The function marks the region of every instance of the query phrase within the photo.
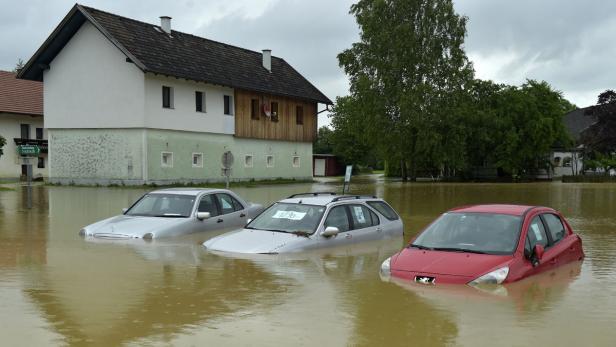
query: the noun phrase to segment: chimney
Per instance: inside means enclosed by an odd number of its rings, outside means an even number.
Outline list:
[[[164,33],[171,34],[171,20],[172,18],[168,16],[161,16],[160,19],[161,20],[161,24],[160,26]]]
[[[271,72],[271,50],[269,49],[265,49],[263,50],[262,51],[262,63],[264,68]]]

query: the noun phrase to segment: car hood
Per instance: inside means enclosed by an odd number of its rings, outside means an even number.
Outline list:
[[[254,254],[275,253],[281,252],[283,248],[288,249],[294,245],[298,246],[302,243],[311,240],[307,237],[281,232],[275,232],[263,230],[249,229],[243,229],[227,233],[204,242],[203,245],[209,250],[213,251],[239,253],[250,253]]]
[[[392,258],[391,271],[402,271],[422,273],[473,277],[477,277],[486,273],[498,266],[512,259],[512,255],[502,255],[480,254],[460,252],[421,250],[414,248],[406,248]]]
[[[136,216],[120,215],[89,225],[84,228],[87,236],[114,238],[141,238],[145,234],[150,232],[154,233],[158,230],[181,223],[186,218],[174,218],[156,217]]]

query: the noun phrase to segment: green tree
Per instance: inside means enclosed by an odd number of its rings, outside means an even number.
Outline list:
[[[358,166],[369,166],[374,160],[374,149],[370,144],[367,138],[367,134],[362,129],[364,125],[357,122],[357,115],[360,114],[358,109],[359,104],[353,96],[347,96],[343,97],[338,97],[330,115],[332,122],[333,131],[331,135],[332,152],[341,159],[344,164],[352,164]]]
[[[355,16],[360,29],[360,41],[338,55],[339,62],[350,78],[353,107],[345,105],[341,108],[354,113],[345,115],[361,126],[362,135],[381,157],[391,162],[399,162],[402,169],[402,177],[414,179],[418,169],[441,169],[447,165],[453,168],[462,167],[464,163],[460,148],[463,138],[456,108],[466,84],[472,80],[473,70],[463,49],[467,18],[456,14],[451,0],[361,0],[349,11]]]
[[[321,126],[318,130],[316,139],[313,144],[313,153],[322,154],[333,154],[333,139],[332,141],[333,132],[330,128],[326,126]]]
[[[3,147],[5,146],[6,142],[5,138],[0,135],[0,157],[2,157],[3,153]]]
[[[19,58],[16,64],[14,70],[13,68],[13,72],[18,73],[25,65],[24,61],[20,58]]]
[[[585,112],[587,116],[594,117],[597,121],[582,133],[581,141],[588,150],[606,155],[611,154],[616,152],[616,91],[608,90],[599,95],[597,105],[590,108]]]

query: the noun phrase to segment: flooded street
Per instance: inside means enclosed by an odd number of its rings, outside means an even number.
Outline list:
[[[69,345],[82,346],[149,345],[301,345],[314,346],[367,345],[439,346],[443,345],[518,346],[538,345],[573,346],[614,346],[616,340],[616,184],[567,184],[557,183],[505,184],[443,184],[387,182],[365,177],[353,182],[351,193],[374,194],[384,198],[402,215],[405,225],[405,239],[292,255],[231,258],[206,253],[200,243],[219,233],[206,233],[150,242],[86,241],[77,235],[82,226],[119,213],[147,190],[130,188],[34,187],[34,209],[26,209],[26,190],[0,191],[0,335],[3,346]],[[497,292],[483,292],[467,286],[434,287],[382,282],[377,273],[381,263],[437,216],[451,207],[476,203],[514,203],[544,205],[560,210],[583,240],[586,260],[500,288]],[[233,189],[247,200],[267,205],[290,194],[311,191],[341,191],[337,181],[308,184],[280,185]]]

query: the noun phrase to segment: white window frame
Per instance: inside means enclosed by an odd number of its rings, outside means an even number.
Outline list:
[[[292,156],[292,165],[294,168],[298,168],[301,167],[301,157],[299,156]],[[297,157],[297,164],[296,166],[295,160]]]
[[[246,154],[244,157],[244,167],[249,168],[255,167],[254,166],[254,156],[251,154]],[[248,158],[250,158],[250,163],[248,163]]]
[[[206,100],[206,94],[205,90],[196,90],[195,92],[195,96],[197,91],[198,92],[202,93],[202,98],[201,103],[202,101],[202,111],[196,111],[196,103],[195,105],[195,112],[200,113],[207,113]],[[196,102],[196,98],[195,101]]]
[[[164,103],[160,103],[163,105],[162,108],[165,109],[174,109],[174,87],[167,85],[162,85],[161,90],[165,87],[169,88],[170,92],[169,99],[169,108],[165,107],[164,108]],[[162,95],[161,93],[161,97],[162,99]]]
[[[173,152],[166,151],[162,151],[161,154],[161,167],[166,168],[173,168]],[[165,164],[164,162],[164,158],[165,154],[169,154],[170,156],[170,165],[169,163]]]
[[[274,155],[267,155],[265,156],[266,166],[267,168],[271,168],[275,167],[275,160]],[[271,164],[270,166],[269,158],[271,158]]]
[[[203,168],[204,166],[204,162],[203,153],[197,152],[193,152],[192,155],[192,161],[191,159],[192,167],[195,168]],[[194,164],[195,156],[199,156],[200,158],[200,164]]]

